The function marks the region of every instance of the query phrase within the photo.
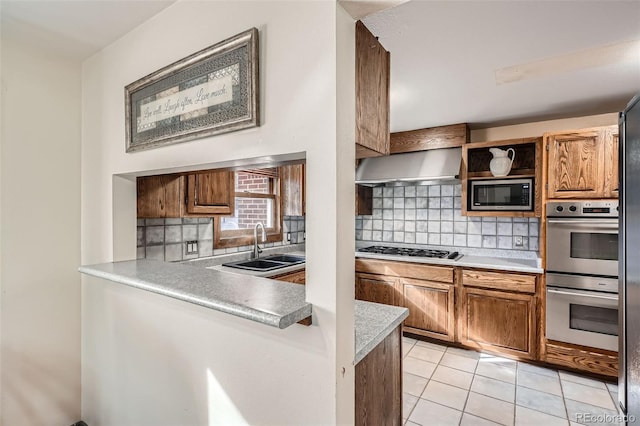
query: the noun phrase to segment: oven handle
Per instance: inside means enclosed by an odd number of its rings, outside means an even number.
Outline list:
[[[596,220],[592,219],[560,219],[548,218],[548,223],[551,224],[566,225],[570,225],[578,227],[586,227],[610,229],[618,229],[618,220],[600,219]]]
[[[618,296],[613,296],[597,295],[590,293],[582,293],[566,291],[562,290],[558,290],[547,288],[547,291],[550,293],[573,296],[587,297],[594,298],[604,299],[614,301],[618,301]]]

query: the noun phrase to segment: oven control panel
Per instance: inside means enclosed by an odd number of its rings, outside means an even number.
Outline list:
[[[595,200],[591,201],[581,200],[575,200],[571,201],[547,202],[546,217],[605,217],[618,218],[618,200]]]

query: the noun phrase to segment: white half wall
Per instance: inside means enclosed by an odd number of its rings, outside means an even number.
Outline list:
[[[158,172],[176,168],[185,169],[248,158],[306,152],[306,196],[307,300],[314,305],[314,326],[295,326],[282,330],[89,277],[82,278],[82,416],[91,425],[309,424],[322,425],[353,422],[353,251],[354,237],[353,168],[354,160],[353,137],[354,107],[338,115],[337,81],[354,77],[348,54],[338,62],[336,49],[353,50],[353,37],[337,40],[337,24],[344,28],[350,21],[334,1],[251,1],[177,2],[83,63],[82,184],[82,264],[87,264],[135,258],[135,183],[117,175]],[[254,26],[260,31],[260,74],[262,118],[260,127],[132,154],[125,154],[124,86],[162,67]],[[354,106],[353,90],[339,100]]]
[[[80,420],[80,278],[77,270],[80,260],[80,64],[49,56],[48,52],[21,43],[7,28],[3,28],[1,38],[1,76],[0,223],[0,336],[1,374],[0,425],[69,425]]]

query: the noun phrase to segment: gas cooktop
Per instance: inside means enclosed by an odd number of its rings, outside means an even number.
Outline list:
[[[457,260],[463,256],[456,252],[451,252],[442,250],[407,248],[383,246],[370,246],[357,250],[360,252],[379,254],[403,256],[416,257],[435,258],[450,259]]]

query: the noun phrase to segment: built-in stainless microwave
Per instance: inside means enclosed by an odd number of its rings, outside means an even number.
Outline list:
[[[471,181],[469,188],[469,197],[468,210],[476,210],[480,211],[484,210],[525,211],[532,211],[534,206],[533,200],[535,193],[533,182],[533,178],[525,178],[521,179],[481,180]]]

